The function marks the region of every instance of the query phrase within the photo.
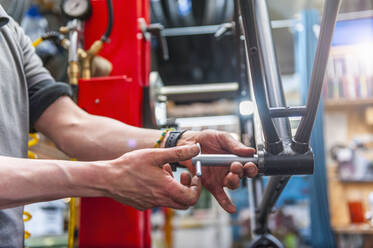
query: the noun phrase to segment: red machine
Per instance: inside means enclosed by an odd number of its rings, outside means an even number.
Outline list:
[[[143,35],[139,23],[140,17],[149,24],[149,0],[141,0],[127,1],[121,0],[113,0],[114,20],[113,30],[109,40],[99,54],[113,63],[113,70],[110,77],[79,80],[78,105],[90,113],[110,117],[134,126],[142,126],[142,117],[143,87],[147,85],[150,67],[150,45]],[[81,203],[79,234],[79,247],[121,247],[146,248],[151,246],[150,233],[150,211],[142,212],[128,206],[123,205],[113,200],[105,198],[82,198]],[[104,33],[107,23],[107,8],[105,0],[91,0],[92,8],[92,15],[85,25],[85,47],[87,48]]]

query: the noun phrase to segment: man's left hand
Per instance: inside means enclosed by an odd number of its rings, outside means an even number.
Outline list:
[[[225,192],[223,187],[227,187],[234,190],[240,186],[240,179],[245,176],[250,177],[256,176],[258,171],[256,165],[252,163],[248,163],[244,165],[238,162],[234,162],[228,167],[202,167],[202,185],[212,193],[219,203],[227,212],[232,213],[236,211],[235,207]],[[240,156],[251,156],[255,153],[255,149],[246,146],[234,139],[229,133],[211,130],[206,130],[201,132],[189,131],[185,132],[181,137],[177,145],[183,145],[200,143],[203,154],[234,154]],[[195,175],[195,169],[190,160],[180,163],[187,167]]]

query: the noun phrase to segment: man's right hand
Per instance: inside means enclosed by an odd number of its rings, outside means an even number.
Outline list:
[[[187,171],[181,175],[181,183],[177,182],[173,177],[172,172],[168,163],[188,160],[199,154],[199,147],[196,145],[188,145],[186,146],[181,146],[165,149],[160,148],[156,149],[144,149],[130,152],[115,160],[108,161],[110,169],[110,176],[107,181],[108,195],[118,201],[136,208],[136,209],[143,210],[156,207],[168,207],[178,209],[186,209],[196,203],[199,197],[201,190],[201,183],[198,177],[191,178]]]

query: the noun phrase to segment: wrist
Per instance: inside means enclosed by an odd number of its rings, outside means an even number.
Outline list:
[[[70,182],[73,192],[77,192],[76,196],[97,197],[108,196],[110,189],[110,179],[111,169],[108,165],[106,161],[98,161],[94,162],[74,162],[71,167],[72,173],[70,173]]]

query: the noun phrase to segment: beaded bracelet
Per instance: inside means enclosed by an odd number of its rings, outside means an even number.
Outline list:
[[[166,128],[168,129],[164,129],[162,133],[160,138],[155,142],[154,147],[155,148],[159,148],[160,146],[160,145],[165,138],[167,133],[171,131],[175,131],[175,129],[173,128]]]

